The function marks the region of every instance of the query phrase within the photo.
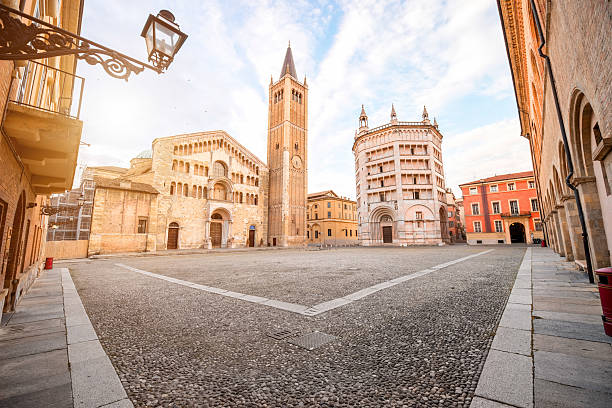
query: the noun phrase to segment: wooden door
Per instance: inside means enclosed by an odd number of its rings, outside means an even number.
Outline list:
[[[249,239],[248,246],[250,247],[254,247],[255,245],[255,230],[249,230]]]
[[[213,248],[214,247],[221,247],[222,237],[222,224],[218,222],[211,222],[210,229],[210,234]]]
[[[384,226],[382,227],[383,233],[383,243],[392,243],[392,226]]]
[[[179,228],[177,227],[170,226],[168,230],[168,236],[167,249],[177,249],[178,247],[178,238]]]

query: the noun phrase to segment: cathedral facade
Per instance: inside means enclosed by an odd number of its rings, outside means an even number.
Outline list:
[[[95,183],[95,191],[88,254],[197,248],[226,248],[268,246],[297,246],[306,244],[307,158],[307,117],[308,91],[305,78],[303,83],[298,81],[291,49],[288,47],[279,80],[270,84],[269,92],[267,164],[261,160],[224,131],[213,131],[179,135],[155,139],[152,143],[152,149],[131,160],[129,168],[108,172],[106,167],[89,167],[84,175]]]

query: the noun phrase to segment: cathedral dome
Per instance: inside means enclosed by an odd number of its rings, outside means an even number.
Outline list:
[[[145,150],[138,154],[135,158],[144,159],[151,159],[152,157],[152,150],[150,149],[146,150]]]

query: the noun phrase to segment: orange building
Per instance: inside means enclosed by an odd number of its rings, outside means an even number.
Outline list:
[[[539,210],[539,206],[533,171],[500,175],[462,184],[461,183],[465,212],[465,226],[468,244],[487,244],[536,243],[543,239],[542,224]]]

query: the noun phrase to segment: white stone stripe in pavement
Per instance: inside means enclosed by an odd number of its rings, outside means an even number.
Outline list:
[[[133,404],[129,400],[125,391],[109,358],[102,347],[86,312],[67,268],[59,268],[61,273],[67,336],[68,350],[73,397],[73,406],[80,408],[112,407],[117,408],[133,408]]]
[[[120,263],[114,265],[151,277],[211,293],[234,298],[253,303],[256,303],[299,314],[307,316],[315,316],[364,298],[372,294],[412,279],[423,276],[435,271],[493,251],[495,249],[491,249],[460,258],[413,273],[389,280],[360,290],[346,296],[321,303],[311,307],[298,304],[280,301],[257,296],[249,295],[194,283],[142,270]]]
[[[471,404],[472,408],[514,407],[527,408],[532,408],[534,395],[533,390],[532,314],[532,248],[527,248],[510,295],[486,360]]]

